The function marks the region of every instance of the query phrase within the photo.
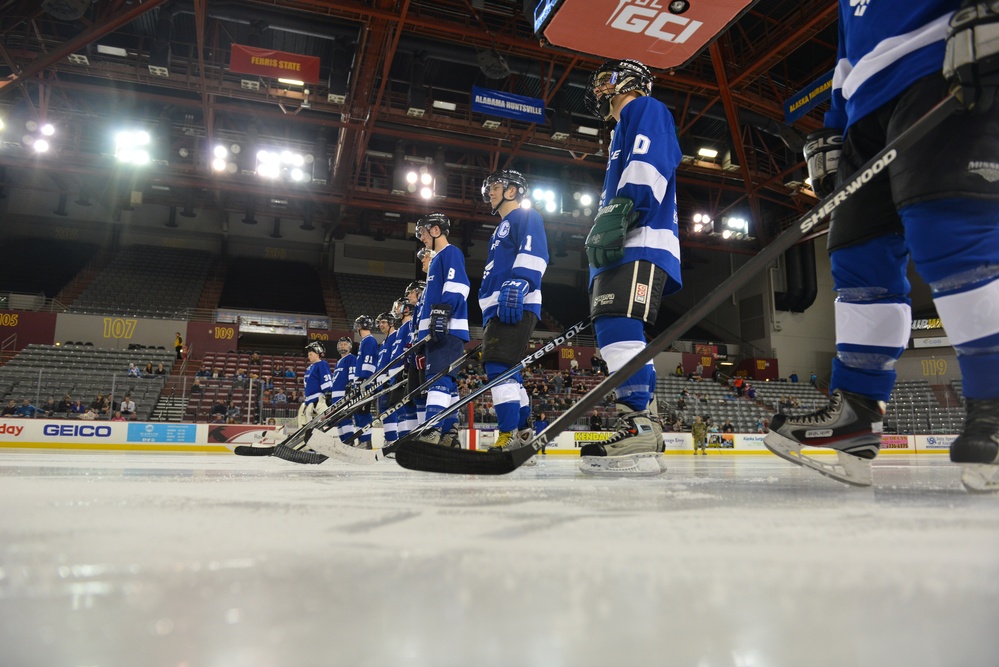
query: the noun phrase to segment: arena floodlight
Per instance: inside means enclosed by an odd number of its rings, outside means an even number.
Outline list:
[[[531,199],[525,197],[521,202],[520,206],[524,209],[531,209],[533,206]]]
[[[415,171],[411,171],[406,174],[406,182],[412,185],[417,183],[419,177]]]
[[[593,201],[593,197],[590,194],[584,193],[580,195],[579,202],[584,207],[588,207],[592,205]]]
[[[224,158],[216,157],[212,162],[212,166],[214,171],[221,172],[227,170],[227,163]]]
[[[716,158],[718,154],[718,151],[711,148],[703,147],[698,149],[698,155],[705,158],[712,159]]]
[[[213,154],[217,160],[218,159],[224,160],[228,156],[229,150],[224,146],[220,145],[216,145],[213,150]]]
[[[40,128],[40,132],[45,136],[52,137],[55,133],[55,127],[50,123],[44,123]]]
[[[45,153],[50,149],[50,145],[48,141],[44,139],[41,138],[34,140],[33,147],[36,153]]]
[[[553,213],[558,209],[553,199],[545,202],[545,210],[550,213]]]
[[[291,170],[290,175],[292,180],[296,182],[302,182],[305,177],[304,171],[301,169],[296,167]]]
[[[433,189],[428,186],[421,188],[420,192],[420,196],[424,199],[428,199],[432,198],[433,194]]]
[[[150,163],[151,159],[148,147],[151,142],[151,137],[149,133],[143,130],[129,130],[120,132],[115,135],[115,158],[122,163],[140,166]]]

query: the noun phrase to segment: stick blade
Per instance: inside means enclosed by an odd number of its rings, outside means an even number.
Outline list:
[[[414,439],[398,446],[396,453],[396,462],[406,469],[418,471],[451,474],[484,475],[505,475],[515,470],[534,453],[533,448],[527,447],[512,451],[496,452],[484,452],[445,447]],[[531,454],[524,456],[514,456],[528,453],[522,450],[528,450]]]

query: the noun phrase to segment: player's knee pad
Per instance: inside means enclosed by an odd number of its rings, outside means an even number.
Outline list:
[[[500,322],[498,318],[492,318],[487,322],[483,332],[483,342],[482,359],[483,363],[495,363],[500,364],[506,369],[519,363],[525,355],[528,343],[539,319],[533,312],[525,311],[520,322],[510,325]]]
[[[601,272],[593,278],[590,291],[591,314],[594,319],[610,316],[621,316],[634,319],[647,324],[654,324],[658,314],[660,302],[667,278],[666,271],[645,260],[629,263]]]

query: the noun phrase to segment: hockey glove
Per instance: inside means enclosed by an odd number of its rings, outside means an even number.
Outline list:
[[[965,0],[961,8],[951,18],[948,28],[943,73],[954,89],[960,89],[963,102],[968,109],[978,113],[984,112],[992,107],[999,84],[999,0]]]
[[[433,342],[439,342],[448,334],[449,328],[449,322],[452,310],[451,306],[447,304],[442,303],[431,306],[429,328],[429,332],[430,337]]]
[[[590,266],[600,268],[621,260],[624,255],[624,245],[625,235],[638,218],[638,213],[633,211],[634,205],[632,200],[622,197],[615,197],[598,211],[594,224],[585,242],[586,251]]]
[[[417,355],[415,358],[415,366],[417,370],[425,370],[426,366],[426,357],[423,355]]]
[[[305,426],[315,417],[316,411],[316,404],[314,403],[307,404],[303,402],[301,403],[298,411],[297,420],[298,425],[300,428]]]
[[[834,128],[824,128],[808,135],[804,147],[804,156],[806,160],[812,189],[822,199],[835,189],[836,174],[841,153],[843,139],[841,130]]]
[[[498,318],[503,324],[512,325],[521,321],[524,309],[524,299],[529,287],[527,281],[520,279],[512,279],[502,283],[499,294],[497,313]]]

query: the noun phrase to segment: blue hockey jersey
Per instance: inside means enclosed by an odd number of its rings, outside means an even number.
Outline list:
[[[825,126],[845,130],[853,123],[890,101],[918,79],[942,69],[946,31],[951,15],[961,5],[961,0],[925,0],[921,2],[905,0],[840,0],[838,57],[833,79],[833,92],[831,106],[825,117]]]
[[[534,209],[525,209],[518,207],[503,219],[492,234],[481,286],[478,295],[484,323],[495,317],[502,283],[512,279],[524,279],[530,286],[524,300],[524,308],[539,317],[542,303],[541,282],[549,260],[546,235],[541,215]]]
[[[334,402],[343,398],[348,383],[354,379],[355,375],[356,356],[352,354],[347,354],[339,359],[336,364],[332,374],[332,380],[331,395]]]
[[[392,350],[398,337],[398,331],[393,331],[386,336],[379,348],[376,365],[376,370],[380,370],[384,368],[393,357],[391,353]]]
[[[325,360],[321,359],[307,367],[304,377],[304,403],[309,404],[316,403],[320,397],[325,393],[330,392],[332,385],[332,381],[330,368],[328,364]]]
[[[464,255],[455,245],[448,245],[435,255],[429,266],[426,289],[423,294],[423,306],[420,313],[418,337],[422,338],[428,334],[431,308],[435,305],[444,303],[451,306],[451,318],[449,322],[449,333],[464,341],[469,341],[467,299],[470,289],[470,285],[465,268]]]
[[[365,380],[372,376],[376,370],[375,365],[378,360],[378,340],[370,334],[360,340],[362,341],[357,345],[357,361],[354,365],[354,377],[361,380]]]
[[[609,158],[600,203],[602,207],[614,197],[626,197],[634,202],[634,209],[639,216],[635,227],[626,234],[623,259],[598,269],[590,267],[590,282],[599,273],[622,264],[643,260],[651,262],[667,273],[663,294],[669,294],[681,289],[680,255],[676,201],[676,170],[682,157],[672,116],[664,103],[650,97],[638,97],[623,108],[611,142]]]

